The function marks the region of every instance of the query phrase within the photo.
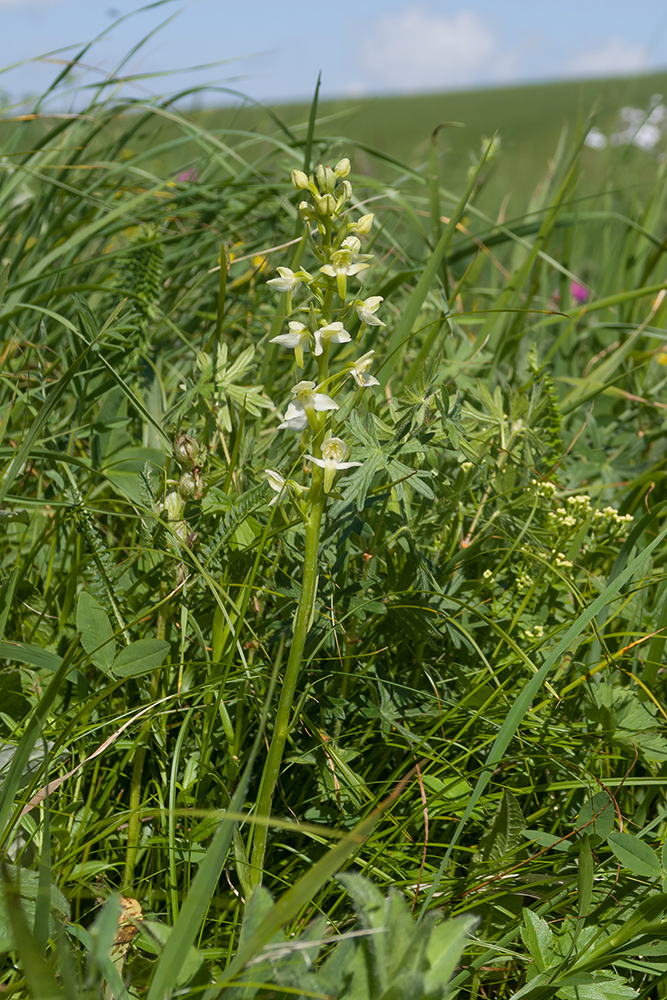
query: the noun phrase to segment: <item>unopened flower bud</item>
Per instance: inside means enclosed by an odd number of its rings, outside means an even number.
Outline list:
[[[326,191],[326,178],[325,167],[321,164],[319,164],[315,172],[316,179],[319,186],[322,191]]]
[[[317,210],[321,215],[326,216],[334,214],[336,207],[336,201],[332,194],[326,194],[317,200]]]
[[[340,192],[338,201],[341,206],[346,202],[349,201],[352,195],[352,185],[347,181],[343,181],[340,186]]]
[[[165,496],[163,504],[163,508],[166,512],[168,522],[177,522],[182,519],[184,510],[184,501],[178,490],[171,490]]]
[[[192,437],[186,434],[181,433],[177,437],[174,444],[174,458],[181,467],[194,466],[196,461],[199,450],[199,446],[196,440]]]
[[[341,178],[345,178],[349,175],[351,168],[350,160],[347,157],[342,159],[335,165],[334,170],[337,177]]]
[[[182,474],[179,485],[179,493],[183,499],[200,499],[203,493],[204,485],[204,479],[200,476],[196,476],[190,472],[186,472]]]
[[[315,219],[315,209],[309,202],[304,200],[305,201],[300,202],[298,208],[302,218],[306,221],[310,222]]]
[[[291,180],[292,184],[296,190],[302,190],[308,188],[309,184],[309,178],[303,171],[294,169],[291,173]]]
[[[374,213],[369,213],[369,214],[362,216],[356,223],[354,227],[356,232],[361,235],[366,235],[371,231],[374,219]]]

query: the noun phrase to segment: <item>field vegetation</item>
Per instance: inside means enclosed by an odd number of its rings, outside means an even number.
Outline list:
[[[385,119],[318,107],[181,115],[172,97],[148,103],[96,96],[84,113],[4,120],[0,133],[0,429],[0,687],[1,989],[11,997],[269,998],[615,1000],[667,996],[667,702],[663,664],[667,623],[665,431],[667,408],[664,134],[654,142],[590,147],[592,84],[570,90],[576,113],[564,134],[550,111],[570,85],[510,97],[499,93],[388,102]],[[628,83],[648,120],[659,79]],[[628,90],[601,111],[594,125],[609,137]],[[415,122],[428,104],[427,124],[412,135],[397,122],[400,108]],[[474,141],[436,125],[467,119]]]

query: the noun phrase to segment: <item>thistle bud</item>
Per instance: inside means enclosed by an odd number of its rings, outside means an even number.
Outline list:
[[[192,437],[186,434],[181,433],[177,437],[174,444],[173,454],[176,461],[181,467],[195,466],[199,450],[199,446],[196,440]]]
[[[337,162],[334,168],[335,175],[340,178],[345,178],[349,175],[351,168],[350,159],[346,157]]]
[[[302,190],[309,187],[309,178],[303,171],[294,169],[291,173],[291,180],[293,187],[297,190]]]

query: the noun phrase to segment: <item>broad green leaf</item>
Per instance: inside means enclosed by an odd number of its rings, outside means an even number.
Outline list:
[[[607,793],[603,791],[597,793],[583,805],[575,825],[584,833],[605,838],[612,832],[615,814],[613,802]]]
[[[14,510],[0,509],[0,525],[12,522],[16,522],[26,524],[26,525],[30,523],[29,513],[25,510]]]
[[[34,922],[38,897],[40,893],[39,875],[33,871],[13,865],[7,865],[6,871],[16,890],[28,925],[32,926]],[[51,881],[49,887],[49,907],[50,915],[49,924],[53,935],[70,918],[69,905],[64,895]],[[0,891],[0,952],[8,951],[13,947],[12,940],[11,922],[6,894]]]
[[[386,990],[379,996],[379,1000],[423,1000],[424,994],[424,978],[422,974],[412,971],[405,971],[394,978]]]
[[[6,867],[3,873],[3,888],[14,947],[18,953],[23,974],[27,981],[30,997],[34,1000],[54,1000],[65,996],[58,985],[52,968],[45,960],[30,930],[21,902],[21,898],[18,887],[12,881],[9,871]]]
[[[562,1000],[633,1000],[640,994],[619,976],[611,976],[607,974],[601,974],[597,976],[576,976],[566,977],[559,986],[556,996]]]
[[[424,981],[428,994],[437,989],[446,987],[461,959],[467,938],[478,924],[478,917],[471,915],[463,915],[443,922],[437,925],[432,929],[426,952],[429,968],[424,977]]]
[[[578,868],[579,912],[579,916],[582,920],[587,916],[590,906],[592,897],[594,876],[594,868],[589,835],[584,835],[581,840]]]
[[[113,629],[107,614],[99,603],[88,593],[84,591],[79,595],[76,619],[77,628],[80,633],[83,647],[90,654],[92,662],[106,674],[110,674],[116,651],[116,645],[113,635]]]
[[[609,846],[622,865],[629,869],[634,874],[641,877],[656,878],[660,877],[662,873],[660,861],[656,853],[643,841],[631,834],[624,833],[611,833],[607,839]]]
[[[523,831],[523,836],[530,841],[535,843],[543,847],[552,848],[566,853],[571,848],[571,841],[539,830],[525,828]]]
[[[480,842],[480,850],[484,861],[491,861],[500,860],[517,847],[521,843],[525,822],[521,809],[517,800],[509,791],[505,791],[497,811],[492,820],[488,831]]]
[[[552,965],[554,950],[554,939],[553,934],[546,921],[531,910],[523,908],[524,925],[521,930],[521,936],[539,972],[544,972]]]
[[[127,447],[114,453],[112,457],[106,461],[104,467],[100,470],[118,492],[129,499],[136,506],[141,509],[145,508],[144,494],[142,488],[142,473],[147,462],[159,469],[164,462],[164,456],[162,452],[153,448]]]
[[[113,665],[113,673],[118,677],[138,676],[149,672],[160,667],[170,650],[169,643],[158,639],[141,639],[133,642],[123,648],[115,659]]]

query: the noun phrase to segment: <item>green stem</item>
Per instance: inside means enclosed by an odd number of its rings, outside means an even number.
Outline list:
[[[139,844],[141,819],[139,811],[141,802],[142,777],[151,727],[150,719],[146,718],[142,725],[138,740],[138,745],[134,759],[130,787],[125,866],[123,878],[123,888],[128,891],[132,886],[137,852]],[[166,635],[170,605],[161,603],[158,613],[156,629],[156,638],[164,640]],[[153,675],[150,688],[150,701],[158,700],[161,669],[157,669]],[[164,579],[160,586],[160,603],[168,596],[169,589]]]
[[[286,743],[290,728],[292,709],[307,636],[310,628],[317,588],[318,572],[318,553],[321,523],[326,497],[322,487],[322,475],[319,469],[313,475],[312,501],[306,529],[303,579],[301,594],[296,614],[293,637],[276,714],[274,729],[262,775],[257,803],[256,816],[264,818],[270,817],[273,798],[279,776]],[[251,877],[255,886],[260,885],[262,881],[268,833],[268,826],[259,822],[254,828],[251,861]]]

